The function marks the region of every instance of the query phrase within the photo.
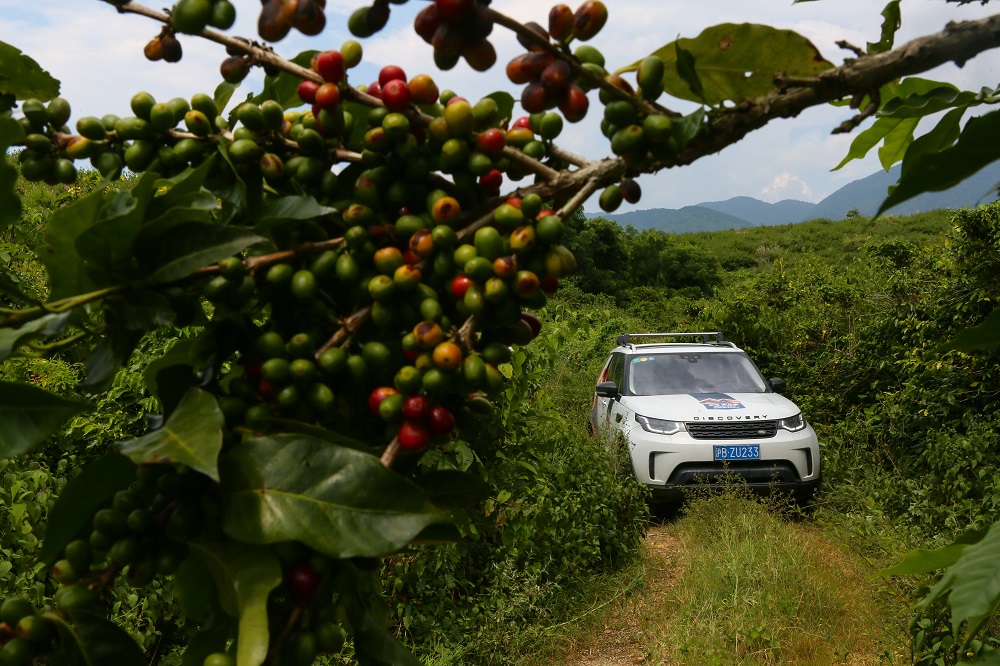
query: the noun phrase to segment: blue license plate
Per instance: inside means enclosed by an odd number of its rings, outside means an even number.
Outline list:
[[[714,458],[716,461],[737,460],[760,460],[760,445],[718,445],[714,447]]]

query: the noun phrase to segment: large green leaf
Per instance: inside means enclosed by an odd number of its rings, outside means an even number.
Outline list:
[[[46,268],[51,287],[50,300],[57,300],[95,290],[96,286],[90,277],[83,259],[78,253],[76,246],[76,239],[84,230],[99,221],[99,215],[103,202],[103,190],[106,182],[94,192],[64,207],[57,209],[52,215],[46,227],[46,235],[49,246],[38,253],[42,262]]]
[[[717,105],[728,100],[737,101],[765,94],[775,89],[774,78],[776,73],[782,72],[790,76],[811,77],[833,67],[809,40],[793,31],[776,29],[769,25],[748,24],[723,24],[707,28],[696,39],[682,38],[653,51],[665,62],[664,91],[677,98]],[[694,59],[694,67],[702,87],[703,95],[693,93],[689,82],[677,69],[678,45],[683,52],[688,52]],[[636,71],[639,65],[639,61],[621,69],[618,73]]]
[[[263,211],[255,227],[258,231],[265,232],[277,224],[293,221],[309,220],[337,213],[336,209],[320,205],[313,196],[305,195],[290,195],[270,199]]]
[[[932,550],[926,549],[916,549],[908,553],[900,562],[893,566],[879,571],[878,574],[883,576],[923,574],[939,570],[952,565],[958,560],[961,554],[968,546],[980,542],[988,530],[969,530],[957,538],[953,543],[941,548]]]
[[[45,101],[58,96],[60,83],[28,56],[23,54],[20,50],[4,42],[0,42],[0,93],[10,94],[20,100],[35,98]]]
[[[832,170],[836,171],[854,159],[861,159],[904,121],[903,117],[883,117],[879,116],[871,127],[859,133],[853,142],[847,156]],[[943,85],[938,82],[915,77],[910,77],[898,83],[893,82],[882,87],[880,91],[881,97],[887,104],[897,98],[904,98],[923,95]],[[897,141],[905,141],[909,143],[906,137],[896,136]],[[868,104],[867,97],[863,104]]]
[[[7,150],[12,146],[21,143],[24,139],[24,133],[20,124],[11,117],[0,117],[0,229],[17,221],[20,217],[22,208],[20,199],[15,189],[18,173],[6,156]]]
[[[888,51],[893,47],[895,35],[901,25],[900,0],[890,0],[881,13],[883,19],[880,42],[868,42],[867,49],[869,54],[880,53]]]
[[[235,227],[225,227],[205,222],[186,222],[170,228],[170,230],[155,237],[146,236],[136,248],[136,252],[143,264],[153,270],[149,280],[154,283],[171,282],[190,275],[199,269],[241,252],[249,246],[265,239],[248,230]]]
[[[420,666],[420,662],[412,654],[366,611],[362,611],[353,613],[350,618],[354,631],[353,635],[356,660],[360,666]],[[356,604],[354,608],[362,608],[361,604]]]
[[[267,654],[269,640],[267,610],[267,599],[270,592],[282,582],[282,570],[276,556],[267,548],[229,541],[199,541],[188,543],[193,553],[198,556],[212,575],[222,608],[240,622],[237,643],[237,666],[261,666]]]
[[[82,231],[75,240],[77,253],[81,257],[94,281],[103,284],[131,276],[136,266],[132,243],[143,223],[149,203],[155,192],[156,175],[147,171],[132,188],[109,195],[101,211],[100,220]]]
[[[147,666],[147,661],[143,652],[125,630],[102,615],[90,612],[74,612],[71,617],[72,623],[57,613],[48,613],[44,616],[55,625],[60,641],[53,663],[57,663],[61,666],[106,666],[112,664],[116,666]]]
[[[941,346],[939,350],[956,350],[964,352],[981,351],[994,351],[1000,348],[1000,308],[992,312],[978,325],[964,329],[949,342]]]
[[[901,175],[899,182],[879,208],[877,215],[894,206],[927,191],[942,191],[950,188],[1000,157],[1000,143],[996,139],[1000,134],[1000,111],[994,111],[983,116],[970,119],[963,130],[956,144],[952,147],[938,152],[924,153],[912,161]]]
[[[966,111],[966,107],[960,107],[947,112],[931,131],[915,139],[907,149],[903,159],[902,168],[903,172],[907,171],[917,158],[924,153],[932,153],[941,151],[953,145],[960,135],[961,129],[961,120]]]
[[[880,163],[887,172],[893,165],[901,160],[914,139],[914,132],[920,120],[919,118],[902,118],[884,137],[878,152]]]
[[[301,435],[276,435],[247,440],[221,459],[225,506],[223,525],[227,534],[242,541],[263,544],[296,539],[331,557],[338,559],[356,556],[377,557],[404,547],[428,525],[449,521],[417,485],[388,469],[373,455],[333,445],[325,441]]]
[[[89,403],[63,398],[27,384],[0,382],[0,457],[12,457],[29,451],[57,432],[68,419],[90,407]]]
[[[60,493],[48,516],[43,544],[37,556],[40,561],[54,562],[62,552],[63,548],[88,526],[96,510],[102,505],[113,498],[114,494],[128,487],[136,478],[135,465],[125,457],[114,453],[109,453],[87,464],[79,474],[68,481]]]
[[[222,445],[222,429],[224,418],[213,395],[193,387],[184,397],[162,427],[147,434],[141,438],[122,443],[120,451],[137,463],[153,463],[166,462],[181,463],[215,480],[219,481],[218,458]]]
[[[1000,607],[1000,523],[994,523],[984,537],[979,542],[967,547],[954,565],[949,568],[922,603],[929,604],[938,599],[947,597],[951,612],[951,624],[953,630],[957,636],[965,623],[969,623],[964,629],[964,635],[968,638],[975,636],[983,625]]]
[[[50,336],[62,333],[66,328],[72,316],[72,310],[61,313],[54,313],[26,323],[16,329],[6,328],[0,330],[0,362],[10,357],[18,347],[39,336]]]
[[[967,91],[961,91],[948,83],[942,85],[924,93],[914,94],[889,100],[878,112],[879,117],[912,118],[917,118],[937,113],[946,109],[980,103],[980,95]]]

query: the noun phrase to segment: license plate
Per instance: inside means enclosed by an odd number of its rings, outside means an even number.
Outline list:
[[[760,445],[718,445],[714,447],[714,458],[716,461],[737,460],[760,460]]]

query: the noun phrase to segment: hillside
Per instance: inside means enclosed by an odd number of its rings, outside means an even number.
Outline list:
[[[851,182],[815,204],[797,200],[785,200],[770,204],[748,196],[735,197],[724,201],[706,202],[678,209],[651,209],[614,214],[600,213],[585,213],[588,218],[599,217],[615,221],[622,226],[630,225],[640,230],[655,229],[672,233],[701,232],[796,223],[817,219],[841,220],[849,211],[856,210],[864,216],[873,215],[885,197],[889,187],[898,181],[901,165],[895,165],[888,172],[881,170],[861,179]],[[938,209],[955,209],[967,206],[973,207],[993,200],[1000,180],[1000,161],[996,161],[956,186],[940,192],[924,193],[889,210],[888,214],[907,215]]]

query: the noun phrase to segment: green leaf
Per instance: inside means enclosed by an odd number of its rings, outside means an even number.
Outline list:
[[[150,207],[150,219],[155,218],[173,207],[190,207],[191,196],[207,192],[202,188],[207,177],[214,167],[217,160],[216,154],[212,154],[196,168],[185,170],[173,177],[157,180],[156,185],[157,190],[168,188],[166,192],[154,197]]]
[[[313,196],[306,195],[292,195],[273,198],[268,201],[255,228],[263,233],[275,225],[283,222],[309,220],[325,216],[329,216],[337,213],[336,209],[320,205]]]
[[[808,39],[792,31],[775,29],[769,25],[747,24],[723,24],[707,28],[696,39],[680,38],[653,52],[665,62],[664,89],[670,95],[682,99],[716,105],[728,100],[737,101],[766,94],[775,89],[774,80],[775,73],[782,72],[790,76],[811,77],[833,67]],[[694,58],[703,94],[694,94],[688,79],[681,75],[677,65],[678,53],[687,52]],[[622,69],[616,73],[637,71],[640,60]],[[761,44],[767,44],[767,48],[761,48]]]
[[[100,341],[86,361],[86,378],[77,385],[76,389],[90,393],[103,393],[109,389],[118,371],[133,352],[141,337],[138,333],[123,331],[116,326]]]
[[[1000,157],[1000,144],[995,140],[1000,134],[1000,111],[994,111],[983,116],[970,119],[953,147],[935,153],[925,153],[914,159],[905,172],[901,174],[900,181],[881,205],[876,215],[880,215],[886,210],[924,192],[945,190],[957,184]]]
[[[297,88],[303,79],[291,73],[282,71],[275,77],[269,76],[265,77],[263,89],[261,93],[251,100],[259,106],[263,101],[274,100],[278,102],[286,109],[296,108],[304,104],[297,94]],[[291,61],[305,68],[310,68],[312,57],[319,51],[315,50],[307,50],[296,55]]]
[[[285,418],[271,417],[260,420],[261,429],[265,431],[304,435],[311,438],[323,440],[337,445],[356,450],[370,453],[372,448],[370,445],[328,428],[317,426],[303,422]]]
[[[170,414],[176,407],[190,388],[201,385],[212,376],[215,353],[214,337],[208,334],[204,334],[197,337],[178,340],[164,355],[150,363],[143,372],[143,381],[148,390],[159,399],[164,408],[164,414]]]
[[[0,457],[6,458],[22,454],[29,451],[57,432],[69,418],[91,407],[89,403],[63,398],[26,384],[0,382]]]
[[[700,108],[695,111],[685,116],[671,118],[672,132],[674,138],[678,144],[679,150],[683,150],[691,140],[699,134],[704,126],[706,116],[706,112],[704,108]]]
[[[515,101],[514,97],[509,93],[502,91],[497,91],[485,96],[487,98],[492,99],[497,103],[499,112],[498,117],[500,120],[512,118]]]
[[[964,622],[968,623],[964,635],[967,641],[976,635],[985,623],[1000,608],[1000,556],[1000,523],[994,523],[980,542],[967,546],[956,563],[949,568],[921,604],[926,605],[937,599],[947,597],[951,612],[952,631],[958,636]]]
[[[73,314],[71,310],[63,313],[54,313],[26,323],[16,329],[6,328],[0,330],[0,361],[7,359],[15,352],[18,347],[39,336],[53,336],[64,332]]]
[[[917,157],[925,153],[932,153],[941,151],[953,145],[960,135],[960,125],[962,117],[966,111],[966,107],[960,107],[947,112],[934,128],[929,132],[915,139],[907,149],[903,158],[902,171],[907,171]]]
[[[960,90],[949,84],[943,84],[938,87],[921,94],[914,94],[889,100],[878,112],[878,117],[911,118],[918,118],[937,113],[946,109],[957,107],[966,107],[979,104],[980,96],[975,93]]]
[[[267,610],[267,600],[269,593],[282,582],[282,572],[280,564],[270,549],[236,542],[197,541],[187,543],[191,550],[205,564],[215,583],[220,603],[225,611],[240,621],[237,642],[237,666],[261,666],[267,654],[269,640]]]
[[[958,333],[952,340],[938,348],[939,351],[955,350],[963,352],[982,351],[995,351],[1000,348],[1000,309],[995,309],[978,325],[967,328]]]
[[[205,659],[213,653],[225,652],[234,632],[224,624],[221,625],[213,629],[199,633],[189,639],[182,655],[181,666],[203,666]],[[214,591],[214,586],[210,588]]]
[[[977,658],[970,662],[959,662],[961,666],[1000,666],[1000,650],[992,650],[988,652],[984,651]]]
[[[491,486],[479,477],[467,472],[463,472],[455,470],[438,470],[423,474],[415,479],[416,483],[426,492],[430,500],[440,507],[448,508],[471,505],[489,498],[493,492]]]
[[[696,60],[693,54],[689,51],[683,48],[678,39],[675,43],[676,60],[675,65],[678,76],[687,84],[692,94],[700,100],[704,100],[704,88],[696,70]]]
[[[354,629],[354,639],[355,655],[359,666],[420,666],[420,662],[379,623],[367,612],[356,612],[351,615],[350,619]]]
[[[883,18],[880,41],[875,43],[869,42],[867,45],[869,54],[880,53],[885,52],[891,49],[894,43],[895,34],[901,26],[900,0],[891,0],[884,8],[881,14]]]
[[[202,268],[234,255],[254,244],[266,240],[248,230],[235,227],[225,227],[205,222],[187,222],[171,227],[169,231],[154,237],[144,236],[143,242],[135,247],[141,265],[153,270],[149,278],[151,283],[172,282],[188,276]]]
[[[60,83],[28,56],[23,54],[20,50],[4,42],[0,42],[0,93],[11,94],[19,100],[34,98],[46,101],[58,96]]]
[[[969,544],[952,544],[939,549],[915,549],[906,554],[902,560],[893,566],[880,570],[877,575],[884,576],[914,575],[933,572],[953,565],[959,558],[962,552],[967,548]]]
[[[205,624],[210,618],[213,605],[216,605],[217,596],[212,574],[201,558],[190,554],[181,564],[174,575],[175,589],[184,617],[200,624]]]
[[[222,459],[224,502],[223,528],[231,537],[251,543],[265,544],[288,540],[297,540],[335,559],[358,556],[377,557],[403,548],[428,525],[448,521],[447,516],[433,504],[417,485],[388,469],[373,455],[333,445],[325,441],[301,435],[276,435],[248,440],[236,447]]]
[[[904,118],[884,136],[882,146],[878,151],[880,162],[887,172],[891,166],[902,159],[906,151],[913,141],[914,132],[919,122],[919,118]]]
[[[155,191],[156,175],[146,172],[132,188],[114,193],[107,197],[98,222],[81,231],[75,241],[77,253],[81,257],[94,281],[101,285],[133,275],[136,265],[132,244],[144,221],[148,205]]]
[[[848,155],[832,171],[838,170],[854,159],[861,159],[873,148],[877,145],[902,122],[904,118],[890,117],[877,117],[873,125],[859,134],[852,143]],[[892,82],[882,87],[880,93],[883,100],[888,103],[897,97],[920,96],[944,84],[916,77],[910,77],[898,83]],[[861,105],[869,103],[867,96]]]
[[[0,117],[0,230],[20,219],[22,208],[21,202],[15,188],[18,177],[17,169],[11,164],[10,160],[6,155],[7,149],[24,141],[24,133],[20,124],[11,117]]]
[[[240,84],[233,84],[224,81],[218,85],[214,92],[214,101],[218,109],[220,114],[222,114],[232,98],[235,92],[240,86]]]
[[[195,387],[187,393],[167,420],[163,427],[144,436],[121,444],[121,452],[137,463],[151,463],[166,462],[181,463],[215,480],[219,481],[218,460],[222,445],[222,429],[224,418],[213,395]]]
[[[76,239],[84,230],[99,221],[99,215],[103,202],[103,191],[106,184],[106,180],[96,191],[64,207],[57,209],[52,215],[46,227],[46,236],[49,246],[38,253],[43,264],[45,265],[51,286],[50,300],[57,300],[96,290],[96,286],[90,277],[83,259],[78,253],[76,246]]]
[[[118,666],[147,666],[147,661],[141,649],[131,637],[120,627],[105,617],[91,612],[74,612],[71,617],[72,623],[67,622],[61,615],[54,613],[46,613],[45,618],[54,623],[60,638],[63,653],[57,662],[63,666],[104,666],[111,664]]]
[[[136,478],[135,465],[125,457],[114,453],[109,453],[87,464],[80,473],[67,482],[49,513],[42,546],[38,554],[39,560],[51,563],[58,559],[65,546],[89,525],[96,510],[102,505],[113,498],[114,494],[128,487]]]

